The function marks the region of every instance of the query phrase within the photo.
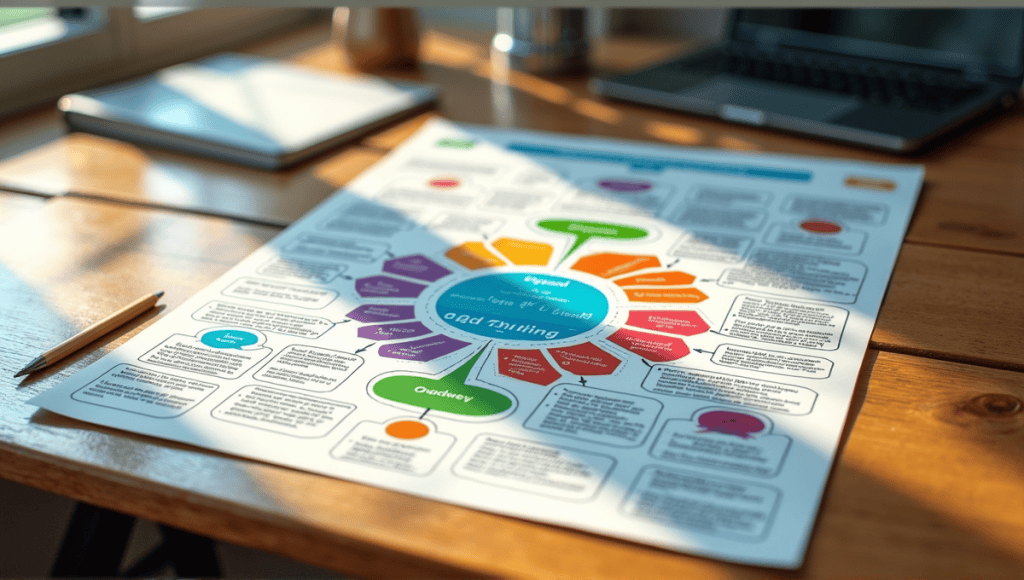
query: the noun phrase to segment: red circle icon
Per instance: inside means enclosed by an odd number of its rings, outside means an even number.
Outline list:
[[[459,179],[449,178],[443,178],[439,179],[434,179],[429,182],[430,186],[438,188],[450,188],[457,187],[460,183]]]
[[[803,221],[800,225],[801,229],[812,233],[821,234],[835,234],[842,231],[842,227],[837,223],[825,220],[813,219]]]

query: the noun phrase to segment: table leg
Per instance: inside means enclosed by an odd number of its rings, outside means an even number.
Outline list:
[[[163,542],[121,575],[120,570],[130,534],[135,522],[133,517],[82,503],[77,503],[65,534],[51,573],[51,577],[138,577],[155,575],[170,564],[178,577],[201,578],[221,578],[221,571],[213,540],[160,524]]]
[[[77,503],[65,534],[51,573],[51,577],[108,577],[117,576],[131,530],[135,521],[133,517],[82,503]]]

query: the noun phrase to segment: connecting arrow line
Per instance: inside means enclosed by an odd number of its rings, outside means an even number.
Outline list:
[[[694,348],[693,351],[704,354],[713,354],[713,351],[708,351],[700,349]]]
[[[666,267],[671,267],[678,263],[680,261],[677,257],[677,259],[673,261],[673,262],[666,265]]]
[[[580,382],[583,386],[587,386],[585,385],[587,384],[585,380],[581,375],[579,383]]]
[[[478,365],[477,371],[476,380],[482,381],[481,377],[484,365]],[[483,353],[490,345],[492,341],[488,341],[484,346],[478,353]],[[496,352],[495,350],[491,352]]]
[[[368,349],[377,343],[375,343],[374,341],[374,343],[370,343],[370,344],[360,349],[355,351],[356,354],[360,353]]]
[[[430,408],[426,408],[424,412],[420,415],[419,419],[423,419],[431,409]]]
[[[385,251],[385,256],[389,258],[393,258],[397,257],[393,253],[389,251]]]
[[[353,278],[351,276],[343,275],[338,276],[342,279],[349,280],[353,280]]]
[[[650,368],[654,368],[653,367],[646,359],[641,358],[642,362],[647,366]]]
[[[704,283],[709,282],[714,282],[718,279],[711,278],[709,279],[701,279],[698,281]]]

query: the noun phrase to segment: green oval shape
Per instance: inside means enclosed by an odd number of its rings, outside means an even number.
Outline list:
[[[650,235],[647,230],[637,227],[612,223],[565,219],[548,219],[537,222],[538,227],[550,231],[575,236],[576,239],[559,262],[559,265],[583,245],[586,241],[592,238],[603,238],[623,240],[641,239]]]
[[[511,400],[500,393],[479,387],[422,377],[400,375],[383,378],[373,386],[373,392],[382,398],[413,406],[467,416],[481,416],[496,415],[509,409],[514,404]]]
[[[372,391],[382,398],[422,408],[469,416],[484,416],[495,415],[505,411],[512,407],[514,401],[497,392],[474,386],[465,383],[473,366],[483,353],[482,350],[450,373],[438,379],[407,375],[397,375],[384,378],[373,385]]]
[[[549,219],[538,222],[538,227],[549,231],[579,236],[594,237],[600,237],[625,240],[643,238],[650,234],[647,230],[637,227],[611,223],[561,219]]]

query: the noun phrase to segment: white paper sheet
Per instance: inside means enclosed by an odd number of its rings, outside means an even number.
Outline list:
[[[111,354],[31,402],[75,418],[457,504],[737,562],[795,568],[801,563],[875,319],[923,178],[923,168],[768,155],[739,154],[467,126],[435,120],[346,187],[206,288]]]

